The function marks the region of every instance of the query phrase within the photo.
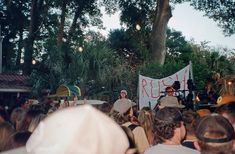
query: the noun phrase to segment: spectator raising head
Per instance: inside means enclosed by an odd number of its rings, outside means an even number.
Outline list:
[[[233,142],[235,135],[233,128],[229,121],[220,115],[216,114],[212,114],[202,118],[197,122],[196,127],[196,136],[198,140],[199,141],[195,142],[195,146],[199,151],[200,149],[201,154],[226,154],[232,152]]]

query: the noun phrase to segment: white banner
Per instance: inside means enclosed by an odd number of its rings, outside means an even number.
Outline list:
[[[179,81],[181,86],[180,90],[188,90],[187,85],[187,80],[189,79],[190,65],[189,65],[172,75],[161,79],[155,79],[139,75],[139,108],[141,109],[146,106],[150,106],[152,108],[156,107],[157,101],[161,95],[161,92],[165,91],[165,88],[173,85],[174,81]]]

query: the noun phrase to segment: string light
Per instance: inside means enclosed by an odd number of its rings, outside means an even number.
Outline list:
[[[226,84],[231,85],[232,85],[232,82],[230,81]]]
[[[79,52],[83,52],[83,48],[81,47],[79,47],[78,50]]]
[[[36,64],[36,60],[33,59],[32,62],[33,66],[34,65]]]
[[[135,29],[139,31],[140,29],[141,31],[141,26],[138,24],[137,23],[135,28],[137,28]]]

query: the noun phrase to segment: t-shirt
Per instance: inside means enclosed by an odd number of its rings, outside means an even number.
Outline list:
[[[182,142],[183,147],[184,146],[192,149],[196,149],[194,145],[194,142],[193,141],[185,140]]]
[[[176,145],[162,144],[158,144],[156,145],[155,145],[147,149],[144,154],[200,154],[199,151],[194,150],[183,146],[181,145]]]

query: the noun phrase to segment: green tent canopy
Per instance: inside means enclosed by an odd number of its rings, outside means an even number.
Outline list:
[[[81,91],[79,87],[75,85],[61,85],[57,88],[56,93],[55,95],[59,97],[64,97],[77,96],[81,96]]]

